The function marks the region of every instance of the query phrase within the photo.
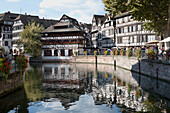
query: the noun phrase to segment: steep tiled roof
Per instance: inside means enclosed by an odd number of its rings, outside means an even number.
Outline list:
[[[96,21],[96,25],[98,25],[100,19],[102,25],[105,20],[106,20],[107,16],[101,15],[94,15],[95,21]]]
[[[39,19],[39,17],[38,16],[28,15],[20,15],[14,20],[21,20],[21,21],[24,25],[28,25],[29,22],[33,20],[37,23],[38,23],[44,27],[46,28],[52,25],[53,25],[59,21],[55,20],[43,19]]]
[[[14,20],[19,14],[12,13],[8,12],[1,14],[0,15],[0,22],[2,20],[13,21],[14,21]]]
[[[77,31],[81,31],[81,29],[76,19],[70,17],[64,14],[59,21],[60,22],[58,22],[54,25],[52,25],[43,31],[44,33],[47,32],[68,32]],[[70,21],[65,22],[61,20],[64,20],[67,19]],[[69,26],[67,27],[69,28],[64,28],[61,26]],[[58,27],[56,30],[55,27]],[[68,27],[70,26],[72,26],[72,27]],[[62,28],[59,28],[60,27]]]

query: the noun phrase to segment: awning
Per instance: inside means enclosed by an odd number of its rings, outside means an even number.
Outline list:
[[[152,41],[151,41],[145,44],[156,44],[160,42],[158,40],[154,40]]]
[[[170,42],[170,37],[166,38],[163,40],[159,42]]]

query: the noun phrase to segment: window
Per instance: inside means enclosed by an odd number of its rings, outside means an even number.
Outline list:
[[[61,56],[65,56],[65,50],[63,48],[61,51]]]
[[[134,37],[130,36],[130,42],[133,43],[133,38]]]
[[[138,42],[137,41],[137,36],[134,36],[134,43]]]
[[[44,56],[52,56],[52,51],[50,50],[44,50]]]
[[[54,50],[54,56],[58,56],[58,50]]]
[[[148,35],[148,42],[155,40],[155,35]]]
[[[73,51],[71,50],[67,51],[70,53],[67,55],[72,56],[73,55]]]
[[[115,30],[111,29],[109,31],[109,35],[113,35],[114,31]]]
[[[141,25],[138,25],[138,31],[141,31],[142,30]]]
[[[8,41],[5,41],[5,46],[8,46]]]
[[[132,26],[133,28],[133,32],[136,31],[136,25]]]
[[[128,31],[128,27],[124,27],[124,33],[127,33]]]

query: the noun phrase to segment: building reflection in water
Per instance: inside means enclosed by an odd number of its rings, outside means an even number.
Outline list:
[[[140,111],[146,111],[152,108],[152,111],[157,110],[163,111],[167,109],[170,104],[169,97],[169,93],[168,89],[153,89],[158,88],[157,86],[150,88],[152,85],[150,86],[149,82],[153,83],[157,81],[148,77],[144,76],[139,77],[139,75],[135,73],[125,70],[118,68],[114,71],[114,67],[112,66],[103,65],[99,66],[95,70],[95,65],[89,64],[43,64],[42,67],[43,77],[43,81],[42,86],[48,90],[48,96],[54,98],[58,98],[64,107],[68,110],[72,103],[79,100],[79,96],[86,93],[91,93],[93,96],[96,105],[107,104],[108,107],[113,107],[114,104],[120,108],[124,111],[130,110],[131,112]],[[169,87],[168,83],[159,80],[159,87]],[[159,92],[161,91],[167,95],[164,95],[165,99],[159,98],[162,93]],[[147,90],[151,90],[148,93]],[[147,107],[151,105],[153,107]],[[158,106],[154,106],[157,104]],[[140,87],[139,85],[140,82]]]

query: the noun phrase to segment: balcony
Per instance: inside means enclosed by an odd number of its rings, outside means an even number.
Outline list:
[[[21,38],[19,37],[13,37],[12,40],[19,40]]]
[[[83,36],[64,36],[66,37],[62,36],[64,37],[42,37],[41,40],[48,40],[61,39],[76,39],[83,38]]]
[[[84,47],[84,45],[72,44],[74,45],[43,45],[43,48],[63,48],[61,49],[66,48],[73,48]]]

